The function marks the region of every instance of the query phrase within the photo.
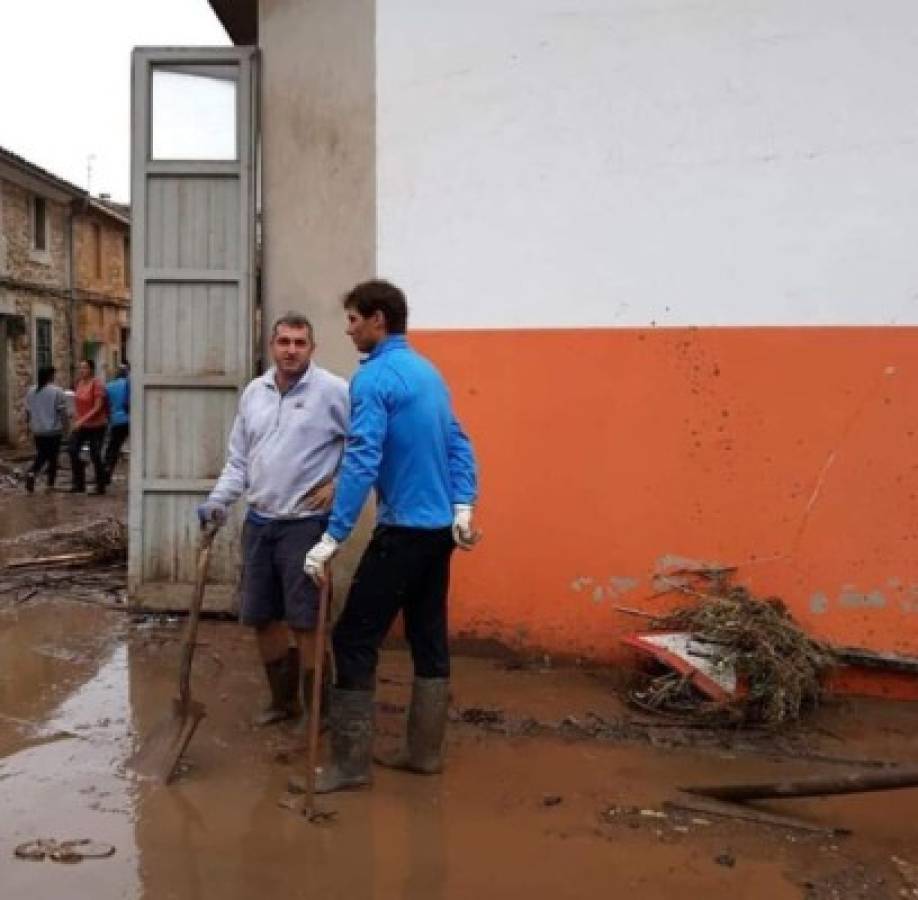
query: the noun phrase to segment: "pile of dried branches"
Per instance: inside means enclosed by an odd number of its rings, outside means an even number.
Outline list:
[[[688,632],[705,648],[704,657],[722,670],[734,669],[741,687],[736,696],[720,704],[709,700],[692,686],[690,677],[670,672],[653,679],[632,696],[642,707],[705,718],[715,723],[774,728],[797,719],[820,701],[823,676],[837,661],[830,648],[812,639],[797,626],[780,598],[756,598],[745,588],[730,584],[731,570],[693,571],[691,580],[681,579],[669,587],[694,598],[693,602],[651,622],[652,630]]]
[[[22,566],[43,566],[69,563],[82,565],[125,562],[127,554],[127,529],[125,523],[113,517],[104,518],[30,532],[10,541],[3,542],[0,553],[7,569]]]

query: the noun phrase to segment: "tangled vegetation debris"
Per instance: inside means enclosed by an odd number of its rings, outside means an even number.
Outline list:
[[[672,589],[692,598],[694,602],[650,621],[651,630],[690,633],[697,643],[704,645],[706,660],[718,668],[735,670],[741,688],[727,700],[712,702],[693,687],[691,675],[668,671],[632,692],[632,700],[645,709],[675,713],[726,724],[774,728],[796,720],[820,701],[824,676],[838,661],[830,648],[806,635],[791,617],[783,601],[776,597],[756,598],[744,587],[731,584],[732,570],[725,569],[683,571],[679,579],[669,581]]]
[[[128,537],[126,523],[114,517],[104,517],[97,519],[29,532],[13,540],[0,542],[0,556],[7,568],[35,565],[45,566],[60,563],[71,563],[83,565],[125,562],[127,555]]]

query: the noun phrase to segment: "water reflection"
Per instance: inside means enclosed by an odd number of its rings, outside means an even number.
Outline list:
[[[61,739],[14,753],[0,761],[0,818],[4,823],[4,840],[12,846],[35,837],[51,837],[59,839],[89,838],[114,844],[116,856],[75,867],[52,863],[28,864],[17,860],[6,849],[0,856],[0,881],[4,886],[4,897],[57,898],[64,896],[135,896],[139,891],[137,853],[133,838],[133,792],[131,783],[115,771],[129,743],[125,646],[119,644],[102,659],[94,676],[78,687],[39,723],[36,736],[60,734]],[[4,673],[10,674],[6,655],[3,660]],[[110,894],[112,884],[118,884],[118,894]]]

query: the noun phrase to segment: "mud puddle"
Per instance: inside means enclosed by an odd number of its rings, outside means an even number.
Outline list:
[[[560,737],[507,737],[459,720],[450,726],[449,767],[443,777],[423,778],[377,770],[374,790],[322,798],[319,808],[338,813],[332,825],[316,827],[278,806],[289,772],[302,766],[302,755],[289,731],[252,731],[247,718],[265,696],[251,638],[235,625],[205,622],[196,664],[193,690],[209,711],[189,749],[187,770],[168,790],[140,782],[124,769],[124,761],[163,713],[174,693],[180,623],[157,617],[132,623],[130,615],[68,603],[40,603],[0,613],[0,877],[3,900],[150,898],[248,900],[255,897],[451,900],[473,896],[510,898],[615,896],[628,890],[646,898],[776,898],[836,896],[898,897],[903,885],[890,857],[914,858],[918,840],[918,797],[913,793],[788,804],[779,808],[824,824],[844,824],[856,831],[848,840],[806,835],[738,823],[666,816],[658,812],[679,783],[785,772],[789,763],[753,757]],[[611,718],[618,705],[602,681],[575,671],[503,672],[488,660],[456,659],[455,705],[501,708],[509,715],[554,722],[595,710]],[[33,837],[89,838],[116,846],[114,857],[71,865],[16,860],[12,848]],[[382,741],[399,733],[410,676],[405,653],[386,652],[381,674],[379,729]],[[814,771],[798,759],[795,770]]]
[[[126,485],[123,475],[118,474],[105,495],[69,493],[68,473],[64,472],[63,483],[49,492],[42,483],[36,489],[35,494],[29,495],[22,488],[0,490],[0,541],[12,539],[30,531],[109,516],[126,517]]]

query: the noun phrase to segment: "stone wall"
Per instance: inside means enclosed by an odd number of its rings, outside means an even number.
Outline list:
[[[129,239],[130,227],[91,208],[76,215],[74,221],[75,288],[125,301],[130,297],[130,286],[126,277],[127,268],[125,256],[126,243]],[[101,240],[101,247],[97,253],[97,238]]]
[[[14,446],[28,442],[24,413],[24,400],[27,389],[35,380],[35,322],[37,318],[50,318],[52,322],[52,361],[57,370],[57,383],[70,387],[72,365],[68,286],[69,276],[69,237],[68,233],[69,203],[46,199],[48,226],[46,252],[33,250],[31,192],[10,181],[2,180],[0,184],[0,229],[1,235],[0,278],[6,281],[0,288],[0,313],[24,317],[26,333],[7,339],[7,371],[0,374],[0,389],[6,392],[6,423],[0,423],[0,430]]]
[[[75,344],[78,355],[85,352],[87,343],[96,345],[94,354],[101,378],[107,379],[114,376],[117,365],[123,362],[121,351],[121,329],[129,327],[130,316],[129,253],[130,226],[91,207],[74,218],[75,307],[74,312]]]

